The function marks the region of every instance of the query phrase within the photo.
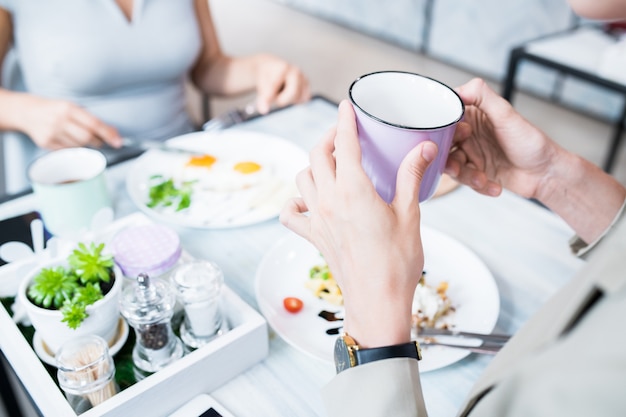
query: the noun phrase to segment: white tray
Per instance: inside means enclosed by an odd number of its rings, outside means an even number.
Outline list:
[[[144,415],[155,416],[166,415],[201,393],[209,393],[240,373],[264,359],[268,354],[268,332],[266,320],[229,288],[224,285],[222,307],[232,329],[203,347],[192,352],[165,368],[138,382],[99,405],[81,414],[81,417],[104,416],[127,416]],[[4,308],[0,308],[0,348],[43,415],[76,416],[64,395],[30,345]],[[145,216],[132,215],[114,223],[109,230],[116,229],[121,225],[144,221]],[[0,275],[13,272],[18,265],[10,265],[0,268]]]

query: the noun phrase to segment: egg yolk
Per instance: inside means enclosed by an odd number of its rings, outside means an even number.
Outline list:
[[[217,159],[214,157],[210,155],[206,154],[206,155],[197,156],[193,156],[187,161],[186,165],[189,166],[202,167],[209,168],[215,163]]]
[[[242,173],[243,174],[251,174],[260,170],[262,166],[255,162],[247,161],[245,162],[240,162],[234,165],[233,169],[238,172]]]

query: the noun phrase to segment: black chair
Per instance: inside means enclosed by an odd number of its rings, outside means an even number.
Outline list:
[[[513,49],[510,53],[508,65],[502,96],[511,103],[515,89],[515,82],[520,64],[525,61],[532,62],[540,66],[555,70],[563,76],[571,76],[621,94],[624,98],[620,116],[613,123],[613,133],[610,141],[609,148],[602,165],[603,169],[607,172],[611,172],[622,138],[626,123],[626,84],[617,81],[606,77],[596,71],[593,67],[592,57],[585,60],[592,65],[577,65],[576,57],[585,57],[590,51],[580,50],[577,56],[570,60],[556,54],[552,55],[546,52],[551,43],[556,46],[556,42],[562,42],[571,39],[574,49],[578,46],[575,41],[575,36],[580,34],[582,30],[589,30],[588,27],[583,26],[566,31],[557,33],[542,37],[526,43]]]

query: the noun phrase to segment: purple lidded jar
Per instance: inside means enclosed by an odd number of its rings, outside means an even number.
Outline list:
[[[177,264],[181,256],[182,250],[180,239],[175,231],[165,226],[156,224],[147,224],[126,228],[115,235],[110,245],[116,262],[129,282],[134,282],[139,274],[144,273],[153,278],[159,277],[169,281],[169,274]]]

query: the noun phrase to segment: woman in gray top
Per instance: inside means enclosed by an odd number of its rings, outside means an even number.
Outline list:
[[[188,79],[204,93],[219,96],[230,96],[257,90],[257,109],[264,113],[272,105],[280,106],[309,99],[308,82],[299,69],[274,56],[261,54],[238,58],[226,56],[221,50],[213,24],[207,0],[97,0],[93,1],[71,0],[0,0],[0,65],[11,48],[21,71],[22,87],[0,89],[0,131],[15,131],[26,135],[39,148],[53,149],[74,146],[99,146],[103,144],[119,147],[123,136],[156,140],[162,140],[191,131],[194,127],[186,108],[185,83]]]

